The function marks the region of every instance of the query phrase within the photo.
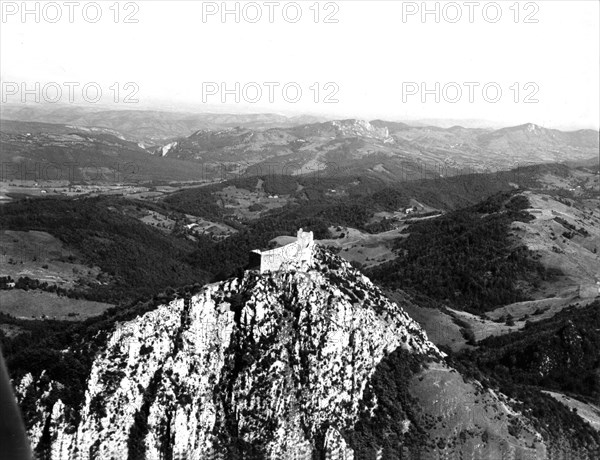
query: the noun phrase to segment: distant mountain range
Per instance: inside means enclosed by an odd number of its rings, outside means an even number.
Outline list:
[[[0,117],[4,120],[11,120],[31,122],[56,123],[88,127],[97,127],[116,130],[129,140],[152,144],[171,138],[187,136],[200,129],[217,130],[240,126],[256,129],[262,129],[276,127],[285,127],[322,121],[322,119],[312,116],[287,117],[279,114],[247,114],[199,113],[135,110],[106,110],[75,106],[51,106],[3,105],[0,109]]]
[[[351,119],[263,130],[241,127],[218,131],[200,130],[190,136],[156,149],[154,153],[163,156],[208,164],[228,162],[265,171],[270,167],[285,167],[288,173],[301,174],[317,171],[327,171],[333,174],[367,173],[389,180],[400,177],[406,180],[418,175],[425,177],[497,170],[528,164],[588,159],[598,155],[598,132],[591,130],[568,132],[553,130],[530,124],[496,130],[484,129],[472,129],[455,126],[447,129],[434,127],[413,127],[402,123],[377,120],[371,122]]]
[[[508,169],[529,164],[587,160],[599,157],[599,131],[585,130],[566,132],[545,128],[531,123],[502,129],[422,126],[380,120],[368,121],[355,119],[322,121],[310,116],[289,118],[275,114],[198,114],[151,111],[106,111],[75,107],[50,107],[9,106],[2,107],[1,146],[0,159],[6,162],[38,161],[44,163],[78,162],[84,165],[110,169],[116,163],[136,163],[146,179],[178,180],[213,179],[223,176],[223,171],[235,175],[289,174],[367,175],[391,182]],[[89,175],[81,174],[82,180],[89,180]]]
[[[2,167],[0,180],[25,180],[38,182],[51,181],[119,183],[143,182],[152,180],[173,181],[184,181],[201,180],[204,176],[202,164],[179,161],[168,158],[153,157],[135,142],[127,141],[118,133],[110,129],[79,127],[46,123],[11,121],[3,120],[0,131],[0,159]]]

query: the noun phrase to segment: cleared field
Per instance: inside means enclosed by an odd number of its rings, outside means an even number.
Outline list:
[[[131,206],[126,209],[127,214],[139,220],[145,224],[156,228],[164,233],[169,234],[173,231],[178,224],[183,224],[190,235],[207,235],[217,239],[225,238],[237,232],[237,230],[225,224],[211,221],[203,218],[188,214],[183,218],[177,218],[177,220],[154,210],[140,209]]]
[[[372,267],[395,259],[396,255],[393,250],[393,244],[396,239],[408,236],[401,233],[405,227],[401,226],[392,230],[376,234],[363,233],[359,230],[347,227],[343,227],[329,228],[334,238],[331,239],[317,241],[324,246],[334,247],[339,249],[338,255],[349,261],[354,261],[360,263],[366,268]]]
[[[578,415],[592,426],[596,430],[600,431],[600,409],[597,405],[585,403],[569,397],[561,393],[547,391],[543,391],[551,396],[571,409],[576,410]]]
[[[229,186],[214,194],[226,210],[236,217],[243,220],[252,220],[258,218],[263,212],[282,207],[293,201],[288,195],[271,195],[259,189],[253,191],[233,186]]]
[[[413,301],[404,302],[404,295],[398,292],[394,292],[386,291],[386,296],[401,306],[411,318],[418,322],[426,332],[429,339],[436,345],[449,347],[453,352],[457,352],[465,348],[473,348],[465,343],[466,341],[462,334],[459,326],[453,321],[452,317],[437,309],[431,308],[426,308],[419,306]]]
[[[527,421],[510,408],[508,398],[489,390],[483,390],[479,385],[466,382],[458,372],[440,363],[431,363],[426,369],[412,378],[409,389],[410,393],[419,400],[419,405],[424,411],[432,416],[433,427],[429,430],[434,439],[449,440],[456,437],[458,442],[457,448],[464,454],[460,458],[490,459],[513,458],[543,458],[545,448],[541,442],[541,438]],[[519,426],[519,439],[515,438],[508,428],[518,420]],[[461,441],[461,433],[470,433]]]
[[[155,227],[160,230],[167,233],[171,232],[174,227],[176,222],[164,215],[152,210],[146,210],[147,214],[139,220],[146,224]]]
[[[9,314],[20,319],[39,319],[44,318],[62,320],[69,320],[78,321],[102,314],[108,308],[112,307],[112,305],[98,302],[61,297],[55,294],[42,291],[28,291],[14,289],[0,291],[0,312]]]
[[[471,330],[473,331],[476,342],[492,336],[502,335],[519,330],[525,326],[525,321],[515,321],[514,326],[509,326],[504,323],[500,323],[485,319],[467,312],[455,310],[448,308],[449,311],[462,321],[469,324]]]
[[[109,195],[121,195],[128,198],[155,201],[160,198],[176,191],[215,183],[215,181],[187,182],[175,182],[171,185],[151,187],[143,185],[126,184],[79,183],[75,184],[65,180],[56,181],[11,180],[7,181],[0,181],[0,202],[13,200],[6,194],[24,195],[34,197],[43,197],[58,196],[75,197]]]
[[[552,298],[521,302],[507,305],[492,311],[486,312],[486,317],[492,320],[496,320],[510,314],[516,321],[523,321],[528,320],[534,322],[550,318],[567,307],[576,303],[583,306],[593,302],[594,298],[581,299],[575,295],[562,298]]]
[[[600,209],[580,203],[567,200],[559,201],[549,196],[528,192],[524,192],[532,205],[528,211],[536,218],[529,222],[513,222],[512,232],[531,250],[539,254],[540,261],[544,266],[562,271],[563,276],[557,281],[543,285],[536,297],[566,297],[569,292],[584,298],[593,298],[600,295]]]
[[[98,267],[88,267],[80,263],[76,253],[66,248],[60,240],[46,232],[34,231],[19,231],[5,230],[0,232],[0,276],[10,276],[16,280],[21,277],[27,277],[71,289],[79,279],[96,279],[101,272]]]
[[[481,317],[467,312],[455,310],[448,308],[450,312],[462,321],[467,324],[474,334],[476,341],[480,341],[492,336],[497,336],[517,331],[525,327],[527,322],[536,322],[542,320],[551,318],[563,309],[574,305],[579,307],[583,307],[593,302],[595,299],[565,298],[553,298],[534,301],[523,302],[507,305],[485,313],[485,317]],[[508,315],[512,316],[514,324],[510,326],[500,319]],[[443,330],[446,326],[442,325],[436,326],[434,323],[432,331],[437,327]],[[425,326],[428,333],[429,335],[429,330]]]
[[[186,215],[186,218],[192,223],[187,226],[193,233],[200,235],[209,235],[215,238],[220,239],[225,238],[237,232],[237,230],[225,224],[216,222],[190,215]]]
[[[160,197],[164,196],[164,193],[157,191],[150,191],[148,192],[137,193],[129,194],[127,196],[128,198],[144,200],[155,200]]]
[[[20,194],[36,197],[58,196],[57,195],[72,197],[95,195],[127,195],[133,196],[149,192],[148,187],[132,185],[120,185],[84,184],[74,185],[67,181],[31,181],[20,180],[16,181],[0,181],[0,193],[5,194],[9,193]]]

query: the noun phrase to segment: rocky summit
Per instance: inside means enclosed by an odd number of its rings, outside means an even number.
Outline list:
[[[28,433],[34,447],[45,443],[44,450],[51,459],[78,458],[235,458],[243,452],[245,458],[310,458],[314,454],[354,458],[341,433],[351,430],[356,422],[366,386],[381,360],[399,348],[415,354],[437,357],[444,355],[429,341],[421,328],[399,307],[385,298],[377,287],[344,260],[316,246],[312,266],[301,271],[290,264],[287,270],[262,274],[247,270],[242,277],[208,285],[188,299],[177,299],[132,320],[116,324],[105,345],[93,360],[79,417],[70,417],[71,408],[52,396],[55,383],[27,374],[20,382],[17,393],[22,401],[30,391],[42,394]]]

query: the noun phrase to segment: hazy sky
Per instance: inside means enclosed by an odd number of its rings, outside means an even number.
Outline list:
[[[75,102],[91,104],[99,87],[105,102],[116,98],[119,108],[158,107],[201,111],[307,113],[347,117],[399,119],[481,119],[507,124],[532,123],[559,128],[599,127],[600,10],[598,1],[478,2],[425,2],[431,13],[423,17],[423,2],[337,1],[333,2],[228,2],[224,5],[233,12],[222,18],[223,2],[168,1],[109,2],[26,2],[32,12],[23,17],[22,2],[2,1],[2,19],[0,23],[0,67],[4,100],[34,99],[36,91],[41,101],[69,102],[69,82],[72,86]],[[24,96],[22,82],[33,93]],[[88,83],[87,94],[84,99],[81,88]],[[127,96],[140,102],[124,103]],[[232,92],[222,95],[223,85]]]

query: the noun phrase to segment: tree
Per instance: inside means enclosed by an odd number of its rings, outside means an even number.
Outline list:
[[[506,325],[509,326],[514,326],[515,324],[513,316],[510,314],[509,313],[506,317]]]

